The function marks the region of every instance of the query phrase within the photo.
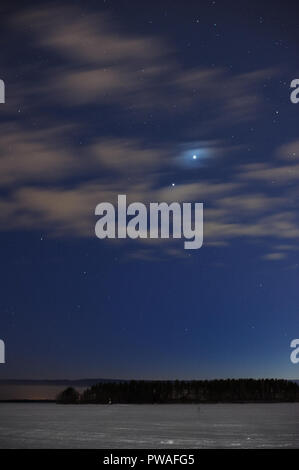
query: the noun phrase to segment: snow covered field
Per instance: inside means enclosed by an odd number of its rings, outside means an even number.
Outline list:
[[[299,448],[299,404],[230,404],[192,405],[81,405],[31,404],[2,404],[0,406],[0,448],[293,448]]]

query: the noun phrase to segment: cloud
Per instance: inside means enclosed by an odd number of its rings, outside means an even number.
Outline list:
[[[275,247],[277,251],[294,251],[299,249],[299,247],[295,245],[291,244],[280,244],[282,245],[278,245]]]
[[[281,252],[278,252],[274,253],[269,253],[263,256],[263,259],[271,261],[275,261],[284,259],[286,256],[286,254]]]
[[[94,144],[90,149],[94,159],[106,168],[122,174],[125,172],[129,176],[130,173],[140,174],[144,171],[148,172],[158,168],[160,172],[163,166],[165,166],[167,156],[169,156],[169,151],[167,152],[162,149],[145,147],[141,141],[136,139],[117,139],[102,139]]]
[[[273,243],[274,240],[283,239],[295,240],[299,235],[299,225],[297,221],[296,214],[292,212],[276,212],[269,215],[261,214],[253,218],[244,216],[242,220],[239,214],[233,211],[217,212],[206,210],[205,215],[205,222],[204,226],[205,232],[205,236],[222,240],[232,240],[235,238],[243,238],[263,239],[268,241],[268,243]]]
[[[188,68],[180,62],[175,50],[164,38],[147,36],[126,31],[112,17],[105,14],[94,14],[57,3],[53,6],[37,7],[17,13],[12,24],[31,46],[46,59],[36,82],[20,87],[19,82],[11,84],[16,99],[7,112],[8,122],[2,125],[0,140],[0,167],[1,181],[0,218],[2,230],[39,229],[57,237],[94,237],[95,207],[99,202],[108,201],[115,204],[117,194],[128,194],[128,202],[138,201],[146,203],[154,201],[204,202],[204,244],[213,246],[226,245],[237,239],[266,240],[270,244],[268,256],[281,255],[286,249],[274,248],[281,245],[292,247],[299,236],[299,223],[296,216],[297,200],[289,183],[296,183],[299,177],[299,165],[296,160],[299,149],[298,141],[286,143],[272,155],[267,155],[267,162],[256,161],[243,166],[232,162],[226,175],[208,174],[196,181],[194,175],[182,170],[181,181],[171,186],[177,148],[185,141],[188,133],[205,134],[204,141],[215,151],[230,157],[235,148],[223,141],[217,140],[217,130],[256,119],[263,111],[262,83],[278,72],[272,68],[236,74],[223,68],[209,67]],[[146,139],[134,137],[134,126],[141,126],[140,113],[146,116],[154,110],[158,111],[160,122],[173,121],[173,141],[150,145]],[[116,131],[109,136],[102,131],[90,132],[83,113],[90,105],[95,106],[100,119],[104,121],[106,111],[117,118],[121,115],[132,121],[131,132],[120,137]],[[185,256],[185,252],[172,241],[141,240],[138,251],[143,260],[157,256]],[[10,123],[17,104],[24,106],[39,127],[29,127],[25,119]],[[176,126],[177,116],[185,116],[187,112],[192,116],[191,122],[184,118],[185,126]],[[269,191],[269,184],[280,187],[280,194]],[[77,145],[81,134],[88,135],[83,146]],[[68,112],[74,104],[76,111]],[[29,63],[30,76],[33,71]]]
[[[58,58],[55,66],[48,66],[44,75],[44,83],[40,87],[41,99],[72,105],[107,104],[119,106],[119,112],[126,112],[130,108],[144,112],[153,107],[166,116],[174,112],[178,115],[198,109],[206,116],[203,126],[207,131],[220,126],[247,121],[255,118],[257,110],[261,111],[263,101],[259,90],[262,84],[269,76],[277,73],[274,69],[258,70],[235,75],[223,68],[206,67],[186,68],[177,59],[174,48],[164,38],[134,34],[123,30],[121,23],[105,13],[89,13],[76,8],[58,4],[24,10],[17,14],[13,22],[14,27],[30,38],[34,47],[42,50],[43,54],[53,54]],[[30,90],[25,91],[31,96]]]
[[[168,202],[176,201],[183,202],[194,201],[203,202],[208,201],[212,198],[216,198],[221,199],[222,196],[228,193],[232,193],[239,188],[240,188],[240,184],[236,183],[221,183],[210,181],[210,182],[178,184],[170,189],[169,186],[163,188],[157,189],[155,196],[158,200]]]
[[[52,127],[34,131],[26,130],[15,124],[2,124],[0,139],[0,164],[1,186],[9,186],[26,182],[40,181],[58,181],[64,178],[72,167],[72,173],[78,166],[78,162],[67,145],[64,138],[64,133],[70,130],[70,126]]]
[[[273,69],[266,69],[258,70],[243,74],[235,75],[231,75],[227,70],[219,68],[206,69],[202,68],[197,68],[192,70],[186,70],[179,72],[176,81],[178,87],[182,89],[186,101],[189,106],[196,102],[206,106],[205,111],[210,122],[209,125],[214,125],[251,120],[256,118],[256,113],[261,107],[262,100],[259,91],[258,93],[259,85],[271,74],[275,74],[278,72]]]
[[[55,7],[49,6],[22,11],[13,22],[17,29],[28,33],[27,24],[32,24],[30,35],[34,46],[54,53],[64,61],[64,65],[49,66],[43,92],[51,99],[61,100],[68,104],[87,104],[95,102],[120,103],[131,104],[137,107],[144,107],[153,106],[164,94],[160,92],[161,78],[167,82],[168,73],[173,69],[173,62],[169,46],[164,42],[154,37],[139,36],[122,32],[116,22],[108,15],[103,13],[82,15],[78,8],[62,6],[56,3]]]
[[[295,161],[299,159],[299,140],[298,140],[285,144],[278,149],[277,152],[278,157],[279,157],[285,160],[292,161],[290,162]]]
[[[253,164],[243,165],[241,168],[240,178],[250,180],[248,179],[265,181],[271,183],[284,184],[289,181],[296,181],[299,177],[299,164],[274,166],[274,165],[263,163],[251,163]]]
[[[248,172],[248,167],[242,167],[242,172],[232,172],[230,180],[225,182],[207,178],[201,182],[184,182],[173,187],[169,184],[165,186],[165,177],[169,171],[169,154],[158,148],[149,148],[139,139],[94,139],[81,154],[75,154],[69,148],[66,152],[65,141],[60,141],[60,136],[73,128],[48,128],[35,133],[25,133],[16,127],[8,127],[6,133],[0,139],[0,166],[2,173],[2,185],[7,191],[0,200],[1,226],[3,230],[37,229],[46,231],[54,237],[94,237],[95,216],[94,209],[99,202],[107,201],[117,204],[117,194],[127,194],[128,203],[136,201],[147,203],[154,201],[204,202],[204,245],[218,245],[230,243],[235,239],[267,240],[274,248],[281,245],[288,246],[289,252],[299,235],[299,225],[296,211],[297,205],[289,207],[291,194],[288,185],[279,196],[261,190],[256,193],[254,178],[243,178]],[[150,240],[141,240],[139,244],[142,257],[147,257],[143,252],[145,245],[158,256],[157,251],[168,255],[177,253],[178,248],[172,241],[160,240],[153,246]],[[277,252],[282,253],[287,250],[277,247]],[[269,170],[277,168],[268,164]],[[89,172],[83,173],[88,165]],[[254,165],[250,164],[250,173]]]
[[[163,51],[167,52],[166,46],[161,52],[159,41],[152,37],[140,37],[135,35],[122,33],[118,30],[117,25],[109,15],[104,13],[86,13],[82,15],[81,10],[75,7],[70,7],[57,3],[53,5],[49,4],[41,7],[25,10],[17,16],[14,22],[19,28],[24,29],[31,23],[31,30],[35,36],[38,43],[43,46],[57,51],[65,58],[82,63],[103,65],[112,64],[119,61],[126,63],[138,59],[142,62],[145,57],[152,57],[161,56]],[[68,22],[64,21],[67,16]]]
[[[219,202],[220,206],[236,212],[244,213],[244,210],[247,215],[251,213],[266,213],[264,212],[270,209],[275,210],[278,208],[287,204],[287,198],[270,196],[260,193],[246,193],[244,190],[244,193],[238,195],[238,197],[233,196],[227,197],[223,197]]]

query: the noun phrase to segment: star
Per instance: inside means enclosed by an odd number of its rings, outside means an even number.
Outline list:
[[[195,160],[197,159],[197,155],[194,154],[192,158]]]

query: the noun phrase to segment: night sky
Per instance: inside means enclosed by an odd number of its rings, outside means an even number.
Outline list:
[[[299,222],[299,106],[290,102],[290,82],[299,76],[298,48],[299,20],[297,2],[257,1],[103,1],[1,3],[1,59],[0,76],[6,84],[6,103],[0,105],[0,221],[1,288],[0,307],[0,336],[6,344],[6,365],[0,365],[0,378],[81,378],[85,377],[175,379],[246,377],[298,378],[298,366],[290,362],[290,340],[298,338]],[[101,202],[115,202],[118,194],[126,194],[129,202],[204,202],[204,243],[200,250],[184,250],[183,240],[99,240],[95,235],[95,206]]]

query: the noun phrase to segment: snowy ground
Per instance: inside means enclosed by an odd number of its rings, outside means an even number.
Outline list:
[[[81,405],[31,404],[2,404],[0,406],[0,448],[292,448],[299,448],[299,404],[251,404],[185,405]]]

